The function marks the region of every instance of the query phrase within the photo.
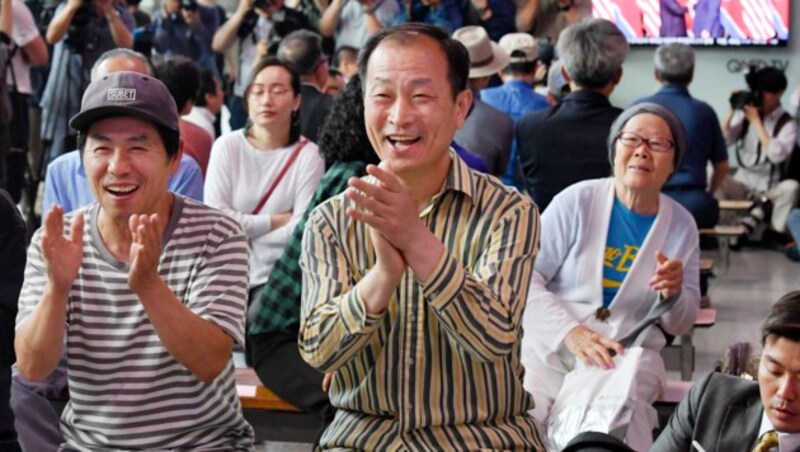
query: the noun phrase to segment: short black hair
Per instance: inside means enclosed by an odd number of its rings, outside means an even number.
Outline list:
[[[194,99],[194,106],[203,107],[207,106],[206,97],[207,94],[212,95],[216,95],[216,78],[211,70],[205,69],[201,69],[199,75],[199,87]]]
[[[525,61],[513,62],[507,65],[502,71],[508,74],[518,76],[531,74],[537,66],[538,58],[531,61]],[[515,50],[511,52],[510,57],[515,58],[525,58],[526,54],[520,50]]]
[[[170,129],[165,126],[151,122],[156,129],[161,139],[169,161],[178,153],[180,142],[180,133]],[[78,131],[76,139],[78,149],[82,154],[86,145],[88,128]],[[101,118],[103,119],[107,119],[115,117],[126,117],[126,115],[112,115]]]
[[[402,45],[408,44],[422,36],[426,36],[437,42],[445,55],[448,63],[448,77],[454,99],[461,92],[467,89],[467,85],[470,66],[470,61],[468,52],[461,42],[452,38],[445,29],[428,24],[411,22],[383,29],[372,35],[364,45],[359,55],[358,71],[364,85],[367,79],[367,67],[369,59],[378,46],[385,41],[393,41]]]
[[[787,87],[787,79],[783,70],[773,67],[763,67],[755,72],[755,90],[772,93],[784,92]]]
[[[766,344],[768,340],[774,339],[783,338],[796,342],[800,342],[800,291],[793,291],[786,294],[782,297],[772,306],[762,327],[762,345]]]
[[[187,102],[193,100],[197,93],[199,86],[199,67],[189,58],[182,56],[174,56],[160,62],[155,65],[155,75],[167,88],[174,99],[179,112],[183,110]]]

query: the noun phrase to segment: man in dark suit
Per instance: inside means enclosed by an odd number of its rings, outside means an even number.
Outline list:
[[[687,398],[683,400],[652,448],[650,452],[690,451],[694,441],[707,451],[752,451],[756,452],[800,450],[800,290],[785,295],[773,305],[762,328],[762,353],[756,382],[732,376],[714,373],[694,384]]]
[[[516,137],[520,158],[528,189],[539,209],[543,211],[555,195],[570,185],[582,180],[609,176],[612,170],[608,159],[606,142],[611,125],[622,110],[610,104],[608,98],[622,77],[622,65],[629,48],[625,37],[612,22],[601,19],[592,19],[569,26],[561,34],[557,43],[557,51],[563,64],[562,74],[569,84],[572,92],[557,105],[528,114],[521,119],[517,126]]]
[[[277,57],[295,70],[301,76],[301,101],[300,112],[301,134],[316,144],[319,130],[330,110],[333,98],[323,93],[322,89],[326,83],[329,71],[328,58],[322,53],[322,39],[317,33],[302,29],[293,32],[284,38],[278,49]]]
[[[488,86],[490,77],[496,74],[509,63],[509,57],[499,45],[491,40],[486,30],[478,26],[467,26],[454,31],[453,37],[465,46],[470,56],[469,87],[473,93],[472,106],[463,125],[456,133],[454,138],[456,142],[467,150],[481,157],[485,162],[489,173],[502,178],[508,164],[514,132],[514,127],[511,118],[501,111],[482,101],[479,95],[480,90]],[[487,127],[491,127],[491,133],[487,133]]]

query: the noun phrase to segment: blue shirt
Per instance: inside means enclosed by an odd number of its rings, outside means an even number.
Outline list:
[[[515,126],[521,117],[534,111],[549,107],[546,97],[534,91],[532,86],[524,81],[516,80],[510,80],[502,85],[481,90],[480,95],[482,101],[507,114],[512,118]],[[508,185],[513,185],[520,189],[524,189],[524,178],[519,161],[516,138],[512,143],[508,167],[503,178],[503,182]]]
[[[521,117],[531,112],[544,108],[549,107],[546,97],[534,91],[532,85],[520,80],[510,80],[502,85],[495,87],[482,89],[480,93],[481,100],[499,110],[504,112],[509,115],[516,124]]]
[[[603,306],[607,308],[610,304],[621,286],[635,259],[657,215],[640,215],[628,209],[619,199],[615,197],[609,224],[603,267]]]
[[[42,206],[44,216],[55,203],[61,205],[66,213],[92,203],[96,200],[82,166],[81,153],[77,151],[71,151],[60,156],[48,165],[46,175]],[[190,156],[183,154],[178,171],[169,181],[168,189],[173,192],[198,201],[203,202],[203,176],[199,164]]]
[[[687,142],[687,149],[681,166],[675,174],[665,183],[665,188],[689,188],[693,187],[705,190],[707,186],[707,175],[706,170],[707,162],[717,163],[728,160],[727,150],[717,115],[709,105],[692,97],[685,86],[677,85],[667,85],[662,88],[654,95],[640,99],[635,103],[650,102],[662,105],[670,109],[681,121],[686,130]]]

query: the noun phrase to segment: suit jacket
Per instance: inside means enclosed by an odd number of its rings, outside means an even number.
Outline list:
[[[601,178],[611,175],[611,169],[606,142],[611,125],[622,110],[611,105],[606,97],[593,91],[581,90],[567,95],[560,104],[547,109],[539,110],[523,117],[517,125],[516,133],[517,147],[528,189],[540,211],[544,211],[554,196],[570,185],[583,180]]]
[[[456,133],[454,138],[457,143],[473,153],[483,158],[490,174],[500,177],[504,174],[508,163],[514,131],[513,122],[509,116],[475,97],[473,107],[466,119],[463,126]]]
[[[695,18],[693,26],[695,36],[698,37],[702,36],[703,32],[707,32],[710,37],[723,37],[724,31],[720,18],[720,12],[721,0],[700,0],[695,6]]]
[[[712,373],[694,384],[687,398],[682,401],[668,423],[651,448],[651,452],[682,452],[693,450],[691,444],[694,439],[708,452],[718,452],[751,450],[756,443],[763,413],[758,383],[719,373]]]
[[[661,37],[683,37],[687,35],[685,16],[688,12],[688,8],[684,7],[675,0],[660,0],[660,7],[661,24],[659,33]]]
[[[300,112],[301,134],[307,138],[312,142],[316,143],[318,140],[319,131],[331,108],[333,98],[323,93],[313,85],[303,83],[301,86],[301,99]]]

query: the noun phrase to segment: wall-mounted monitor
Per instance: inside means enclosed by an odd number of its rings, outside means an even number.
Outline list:
[[[611,20],[626,35],[631,44],[646,45],[655,45],[667,42],[683,42],[694,45],[741,46],[784,46],[788,42],[790,30],[790,0],[591,0],[593,16]]]

